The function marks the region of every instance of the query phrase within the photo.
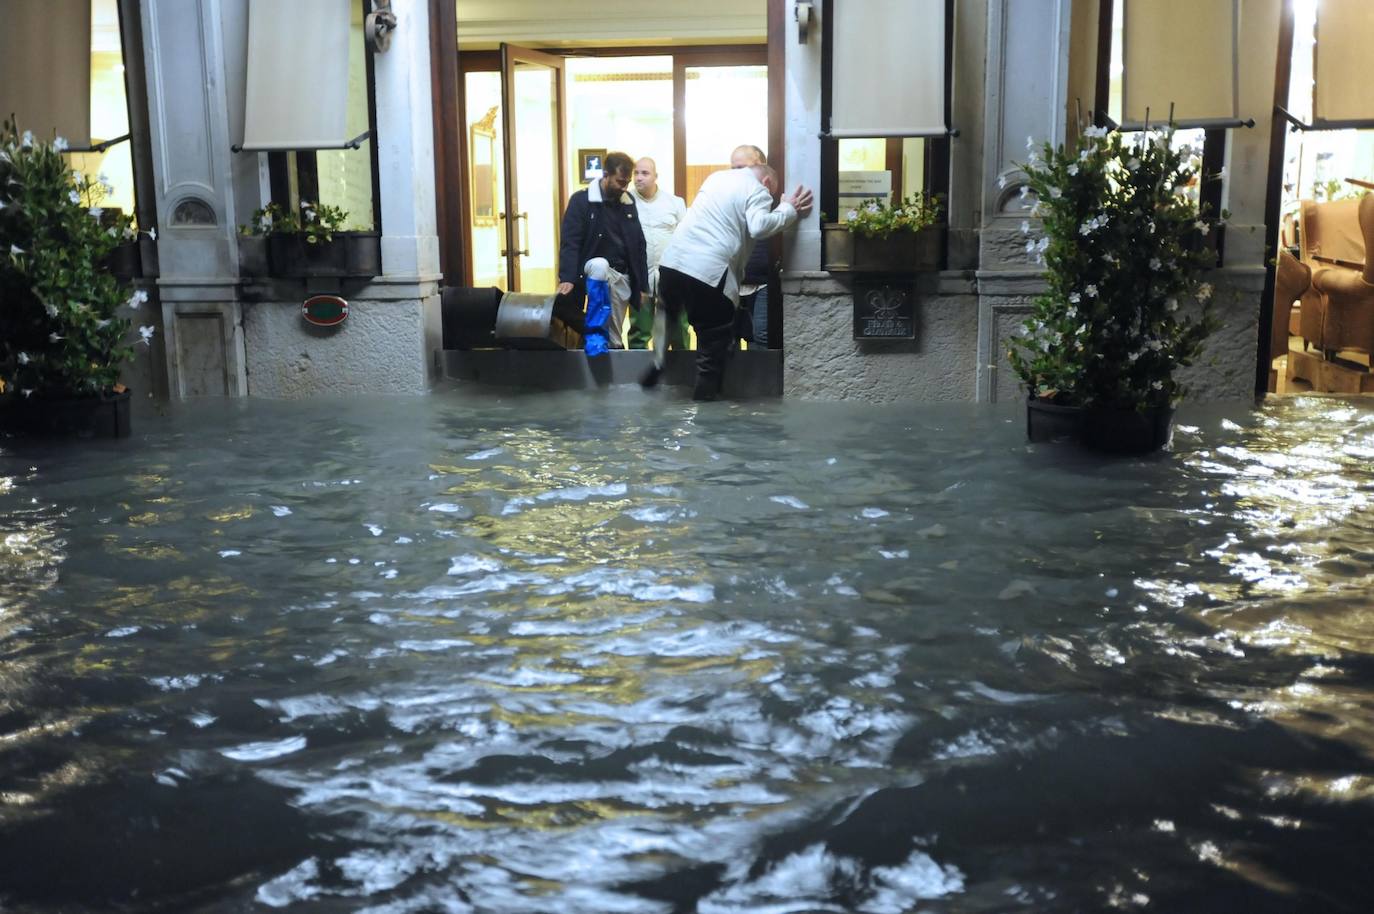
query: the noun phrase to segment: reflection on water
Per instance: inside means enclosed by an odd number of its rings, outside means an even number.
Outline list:
[[[448,390],[420,400],[207,404],[140,418],[133,441],[55,447],[0,441],[0,904],[27,911],[239,911],[258,905],[324,912],[749,912],[1365,910],[1369,895],[1374,759],[1373,409],[1333,399],[1284,400],[1257,410],[1184,410],[1174,454],[1114,462],[1023,442],[1016,413],[971,407],[880,409],[783,403],[699,406],[635,391],[536,397]]]

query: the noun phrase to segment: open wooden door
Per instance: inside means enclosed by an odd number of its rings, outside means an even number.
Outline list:
[[[553,292],[558,283],[557,276],[560,220],[567,195],[565,187],[564,92],[563,58],[511,45],[501,44],[503,122],[505,166],[505,210],[501,214],[508,287],[511,291]]]

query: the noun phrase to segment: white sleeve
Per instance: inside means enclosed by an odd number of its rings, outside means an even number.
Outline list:
[[[772,198],[766,189],[760,184],[751,194],[746,205],[746,218],[750,237],[756,240],[765,239],[781,232],[797,221],[798,216],[794,207],[788,202],[780,202],[776,208],[772,208]]]

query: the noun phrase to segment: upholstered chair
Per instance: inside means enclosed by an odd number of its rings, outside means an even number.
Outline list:
[[[1324,313],[1320,336],[1320,348],[1329,355],[1345,349],[1374,354],[1374,194],[1365,194],[1357,203],[1358,221],[1364,246],[1361,269],[1346,269],[1339,267],[1313,270],[1312,287],[1321,294]]]
[[[1270,361],[1289,352],[1290,316],[1294,301],[1308,293],[1311,285],[1311,269],[1291,255],[1287,249],[1279,248],[1277,265],[1274,303],[1270,334]]]

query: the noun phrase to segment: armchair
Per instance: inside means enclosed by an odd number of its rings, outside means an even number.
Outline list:
[[[1312,287],[1321,295],[1323,315],[1320,332],[1320,348],[1329,355],[1341,350],[1355,350],[1374,355],[1374,194],[1365,194],[1356,203],[1358,223],[1363,243],[1358,262],[1351,260],[1339,265],[1315,270],[1312,276]]]

